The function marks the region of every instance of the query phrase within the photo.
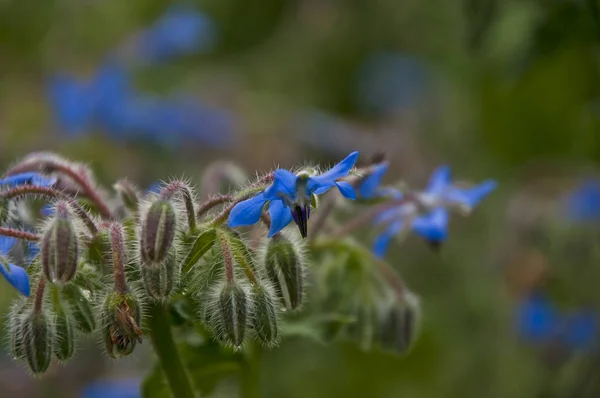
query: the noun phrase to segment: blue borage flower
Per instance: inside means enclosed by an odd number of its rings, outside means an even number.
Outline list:
[[[598,320],[594,312],[586,310],[581,310],[569,312],[561,312],[551,300],[544,293],[535,292],[520,302],[516,310],[516,325],[519,336],[524,340],[535,343],[546,344],[556,341],[571,349],[589,349],[596,345],[598,333]]]
[[[274,180],[272,185],[252,198],[243,201],[234,206],[229,216],[228,223],[230,227],[256,224],[259,220],[264,206],[267,202],[271,221],[268,237],[271,237],[283,229],[293,220],[298,225],[302,237],[307,237],[307,222],[310,216],[310,208],[313,195],[323,194],[335,185],[343,196],[353,200],[357,197],[351,183],[339,180],[347,176],[356,163],[359,153],[354,151],[339,163],[325,173],[313,176],[303,171],[296,174],[284,169],[279,169],[274,172]]]
[[[579,222],[592,221],[596,221],[600,220],[600,180],[588,180],[581,183],[576,189],[569,193],[565,199],[564,208],[564,212],[568,219]]]
[[[1,236],[0,239],[0,272],[5,279],[16,289],[22,294],[27,297],[30,295],[30,284],[29,277],[25,269],[12,263],[5,261],[11,249],[18,241],[17,239],[11,237]]]
[[[49,187],[54,185],[57,181],[55,177],[50,177],[34,172],[25,172],[23,173],[17,174],[0,179],[0,187],[10,187],[10,188],[21,185],[32,185],[45,187]]]
[[[379,257],[383,257],[392,238],[406,229],[411,229],[431,243],[439,245],[447,238],[448,208],[458,208],[465,212],[471,211],[473,207],[496,187],[497,183],[491,179],[471,188],[461,188],[452,184],[449,166],[442,166],[432,174],[426,191],[413,193],[409,197],[394,189],[380,187],[382,178],[387,170],[387,164],[377,165],[370,175],[366,177],[357,189],[362,198],[368,199],[380,196],[387,196],[397,200],[398,204],[379,214],[375,219],[375,225],[385,225],[386,229],[378,236],[374,244],[374,253]]]

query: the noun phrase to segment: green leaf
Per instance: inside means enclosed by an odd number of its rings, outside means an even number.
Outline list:
[[[142,383],[141,388],[141,394],[143,398],[171,398],[172,395],[169,388],[163,372],[159,364],[156,364],[150,374],[146,377]]]
[[[195,240],[188,254],[183,263],[182,268],[184,275],[188,273],[191,269],[210,248],[211,248],[215,241],[216,237],[216,229],[208,229],[201,233]]]

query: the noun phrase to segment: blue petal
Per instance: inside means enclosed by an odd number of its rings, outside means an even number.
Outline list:
[[[452,187],[444,196],[450,201],[462,203],[466,205],[471,208],[475,207],[480,201],[497,187],[497,182],[493,180],[488,180],[472,188],[467,189],[463,190]]]
[[[22,294],[27,297],[30,295],[30,284],[28,275],[26,271],[21,267],[17,266],[13,264],[7,264],[8,268],[4,265],[0,264],[0,272],[11,285],[15,288]]]
[[[349,199],[356,200],[357,198],[353,185],[346,181],[340,181],[335,183],[335,184],[338,188],[341,194],[345,197]]]
[[[40,247],[38,243],[34,242],[27,242],[25,254],[25,259],[27,263],[31,263],[32,260],[38,255],[40,251]]]
[[[14,187],[20,185],[33,185],[47,187],[54,185],[56,182],[56,178],[52,177],[48,177],[38,173],[34,172],[26,172],[10,176],[0,180],[0,185],[7,185],[10,187]]]
[[[287,226],[292,220],[292,214],[290,209],[284,204],[282,200],[272,200],[269,205],[269,212],[271,220],[271,225],[269,230],[268,237],[270,238],[277,233]]]
[[[597,339],[598,325],[597,318],[593,312],[582,311],[566,317],[565,328],[562,334],[562,339],[565,344],[572,348],[579,349],[584,349],[589,348],[594,345]]]
[[[93,111],[93,102],[90,95],[90,88],[68,76],[53,76],[48,83],[48,91],[49,101],[57,123],[61,129],[71,136],[75,136],[85,132],[91,122]]]
[[[583,221],[596,220],[600,219],[600,181],[596,180],[590,180],[583,183],[575,190],[567,196],[565,206],[565,211],[568,218],[577,221]]]
[[[429,182],[427,189],[427,192],[433,195],[438,195],[442,193],[451,182],[451,172],[449,166],[444,165],[435,170],[431,176]]]
[[[445,208],[436,208],[427,215],[418,217],[413,221],[412,226],[414,231],[426,239],[431,241],[440,242],[447,238],[448,212]]]
[[[235,205],[230,213],[228,220],[228,226],[233,227],[256,224],[259,221],[264,205],[267,201],[262,193],[259,194]]]
[[[267,200],[271,200],[280,199],[282,195],[288,197],[293,200],[296,195],[296,182],[298,177],[294,174],[284,169],[277,169],[274,173],[274,179],[273,184],[264,191],[264,195]]]
[[[0,255],[4,256],[8,255],[9,252],[13,246],[17,241],[17,239],[12,237],[4,236],[0,236]]]
[[[557,329],[558,315],[552,303],[544,296],[537,294],[523,301],[517,311],[517,328],[521,336],[527,339],[537,341],[545,341],[554,337]]]
[[[378,236],[374,243],[373,248],[373,252],[379,259],[384,257],[390,242],[392,238],[400,232],[404,224],[400,221],[396,221],[391,223],[385,231]]]
[[[358,192],[361,198],[366,199],[370,199],[376,196],[379,187],[380,187],[383,176],[387,171],[389,167],[389,163],[383,163],[375,166],[375,170],[362,181],[358,188]]]
[[[358,151],[353,152],[325,173],[310,178],[307,187],[308,192],[319,194],[326,192],[333,184],[337,180],[347,176],[356,163],[359,153]],[[326,189],[322,192],[317,192],[318,189]]]

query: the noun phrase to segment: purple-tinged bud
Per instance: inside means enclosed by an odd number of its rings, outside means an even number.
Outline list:
[[[145,290],[150,297],[156,300],[162,299],[168,297],[173,287],[178,265],[176,251],[172,249],[169,253],[166,259],[159,263],[142,263],[140,268],[142,280],[145,288]]]
[[[273,283],[277,294],[288,309],[295,309],[299,308],[303,301],[304,291],[305,266],[301,247],[293,242],[281,234],[277,234],[268,241],[264,258],[264,262],[268,279]]]
[[[53,336],[52,329],[49,323],[48,316],[42,311],[31,311],[25,318],[22,325],[23,339],[23,351],[29,367],[34,374],[42,374],[47,370],[50,364],[52,355],[52,346]]]
[[[41,239],[41,258],[43,270],[46,277],[50,282],[58,284],[65,284],[74,276],[77,269],[79,254],[79,238],[73,223],[73,216],[69,204],[62,201],[57,203],[54,217],[50,222]]]
[[[73,324],[75,322],[62,310],[55,313],[54,318],[54,332],[53,351],[55,356],[61,361],[66,361],[73,355],[75,348],[75,336]]]
[[[250,307],[250,301],[247,291],[240,285],[234,281],[229,282],[224,282],[216,291],[217,294],[210,298],[215,301],[208,305],[209,310],[215,311],[206,318],[216,337],[225,344],[238,348],[243,344],[249,319],[248,314]]]
[[[132,183],[125,179],[121,179],[115,183],[114,188],[120,200],[125,207],[126,208],[131,211],[137,211],[140,199],[141,194]]]
[[[132,294],[128,293],[124,294],[116,292],[111,292],[105,298],[102,311],[102,332],[106,350],[109,356],[113,358],[117,358],[131,354],[137,343],[142,343],[141,317],[141,313],[139,301]]]
[[[70,307],[70,311],[74,322],[74,326],[82,333],[87,334],[94,332],[96,329],[96,317],[94,311],[94,307],[90,298],[81,288],[72,284],[68,284],[63,289],[63,296]]]
[[[146,264],[153,263],[159,263],[166,259],[170,249],[172,248],[176,232],[177,218],[175,210],[172,203],[167,200],[158,199],[151,203],[144,213],[142,212],[140,236],[141,240],[140,245],[140,253],[142,262]]]
[[[396,302],[389,306],[382,314],[380,321],[380,334],[379,338],[382,348],[400,354],[406,353],[410,348],[418,333],[420,317],[420,306],[417,297],[409,293],[404,298],[403,302]]]
[[[275,304],[276,298],[272,289],[269,285],[264,284],[253,286],[253,311],[251,324],[260,342],[268,346],[273,346],[277,344],[279,336],[278,314],[277,309]]]

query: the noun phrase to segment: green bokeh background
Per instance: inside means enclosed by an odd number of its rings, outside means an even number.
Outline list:
[[[200,0],[189,2],[215,19],[220,33],[218,45],[208,53],[180,58],[167,64],[132,70],[136,87],[150,93],[185,92],[236,114],[240,144],[228,150],[215,150],[197,143],[175,151],[150,143],[116,143],[97,132],[66,141],[54,125],[45,93],[46,78],[55,71],[69,71],[83,77],[92,73],[108,52],[133,33],[156,20],[171,2],[144,0],[4,0],[0,2],[0,163],[7,165],[32,150],[51,150],[91,165],[101,182],[107,185],[125,175],[145,187],[158,178],[183,175],[199,183],[203,168],[217,159],[233,160],[250,172],[311,161],[334,162],[356,147],[367,157],[383,149],[392,163],[390,181],[400,178],[419,187],[439,163],[451,164],[457,177],[475,182],[491,176],[501,182],[498,190],[467,220],[459,218],[452,225],[451,238],[439,253],[433,253],[416,237],[392,248],[388,258],[422,300],[424,318],[421,336],[410,354],[401,358],[378,352],[364,352],[352,344],[342,342],[327,346],[294,337],[272,351],[263,351],[260,369],[263,397],[597,397],[600,391],[596,385],[597,360],[593,354],[549,352],[517,341],[512,324],[512,306],[518,296],[505,281],[509,263],[517,276],[527,272],[530,261],[518,259],[534,245],[522,236],[522,217],[511,217],[511,211],[533,214],[540,201],[553,198],[580,176],[593,175],[600,156],[600,3],[595,0],[440,0],[433,2],[413,0]],[[71,365],[55,367],[47,378],[34,381],[4,353],[0,366],[0,397],[77,397],[83,384],[96,378],[137,376],[147,371],[149,353],[143,352],[121,363],[107,362],[91,340]],[[356,92],[358,70],[367,57],[377,52],[397,52],[417,58],[427,67],[429,79],[423,94],[409,106],[380,116],[361,109]],[[556,253],[570,228],[552,234],[551,245],[536,247],[553,279],[567,278],[560,295],[567,300],[578,292],[596,291],[598,279],[573,276],[570,268],[576,262],[579,270],[598,267],[600,258]],[[323,147],[301,140],[295,129],[297,117],[312,108],[331,115],[346,127],[346,134]],[[15,293],[0,280],[0,305],[5,309]],[[216,391],[217,396],[236,395],[233,380],[225,379]],[[537,189],[539,180],[557,189]],[[516,200],[531,190],[537,193],[521,201]]]

